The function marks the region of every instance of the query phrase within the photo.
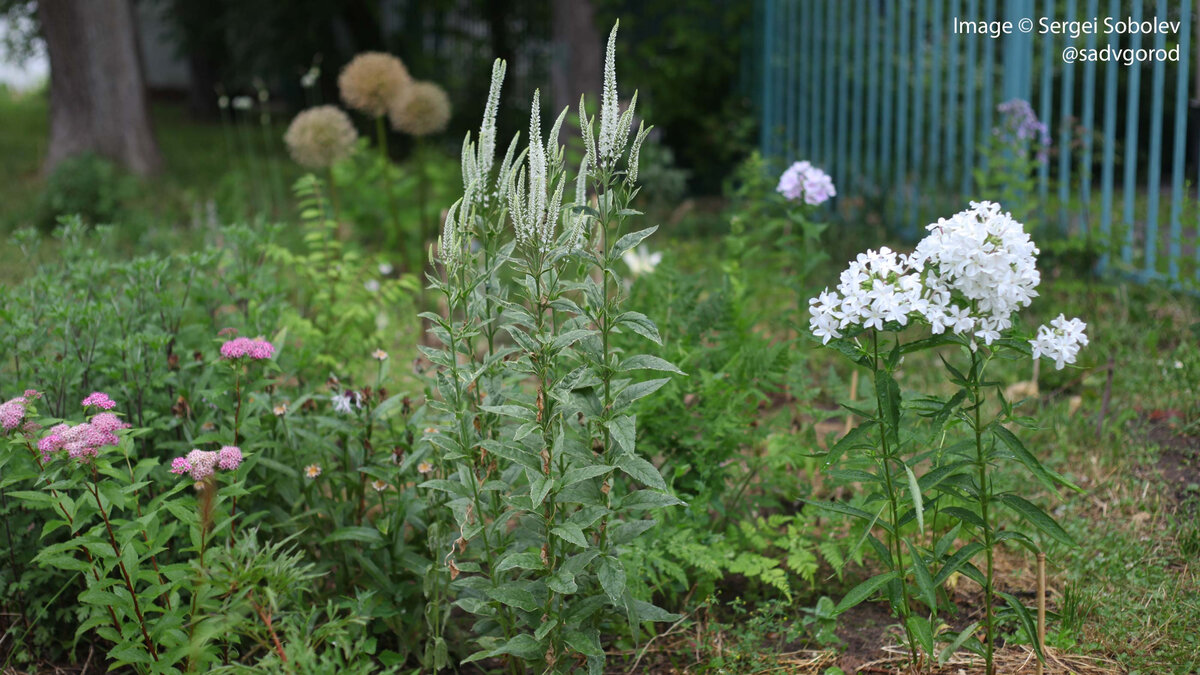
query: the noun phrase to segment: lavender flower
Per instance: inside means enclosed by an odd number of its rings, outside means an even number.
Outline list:
[[[793,164],[782,174],[776,191],[789,200],[796,201],[802,198],[809,205],[819,205],[837,195],[835,187],[830,176],[822,170],[814,166],[809,161],[801,161]]]

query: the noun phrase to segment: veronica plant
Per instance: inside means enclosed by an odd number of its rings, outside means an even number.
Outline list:
[[[636,190],[638,152],[647,130],[630,137],[636,98],[624,113],[618,108],[614,61],[616,28],[609,38],[599,125],[579,106],[586,155],[574,179],[575,203],[564,209],[564,194],[570,181],[558,140],[566,109],[542,141],[539,94],[534,94],[528,146],[518,155],[515,141],[493,176],[494,114],[504,65],[498,62],[480,137],[463,145],[464,196],[449,210],[437,257],[443,270],[430,284],[446,298],[446,315],[428,314],[433,334],[445,347],[425,351],[438,368],[436,407],[448,420],[429,440],[436,446],[439,476],[423,485],[444,494],[458,530],[438,563],[451,580],[458,606],[475,615],[476,651],[464,661],[502,657],[510,671],[567,672],[584,665],[598,673],[605,663],[599,628],[616,619],[636,623],[670,619],[670,614],[634,597],[627,585],[619,550],[654,523],[640,516],[647,509],[681,503],[668,493],[658,468],[635,453],[636,419],[629,413],[632,402],[661,388],[667,379],[640,380],[632,375],[641,370],[679,371],[657,356],[619,354],[610,338],[624,329],[659,342],[654,323],[639,313],[622,311],[618,261],[656,229],[624,233]]]
[[[1000,512],[1006,510],[1050,538],[1070,545],[1071,539],[1052,518],[1019,493],[999,487],[1015,462],[1048,489],[1071,485],[1066,479],[1042,465],[1008,426],[1020,422],[1000,383],[987,377],[988,366],[997,359],[1052,358],[1059,369],[1072,362],[1087,341],[1082,321],[1059,316],[1030,340],[1014,327],[1014,315],[1038,296],[1037,248],[1019,223],[997,205],[984,201],[927,227],[929,233],[910,256],[883,249],[860,254],[842,274],[836,292],[826,291],[810,301],[812,333],[871,373],[875,388],[875,410],[854,410],[867,420],[830,448],[827,467],[853,452],[841,476],[871,486],[867,504],[881,504],[877,511],[827,503],[826,507],[867,521],[866,537],[887,570],[852,589],[837,609],[842,612],[882,588],[905,629],[914,668],[941,638],[949,642],[941,658],[964,646],[983,655],[991,674],[999,619],[1014,617],[1031,636],[1035,634],[1029,612],[1014,596],[996,590],[993,552],[999,544],[1009,542],[1040,550],[1029,529],[999,529]],[[958,391],[947,399],[931,396],[903,399],[895,374],[904,355],[935,347],[954,347],[949,358],[942,354],[949,381]],[[957,633],[937,634],[938,588],[956,571],[975,581],[984,589],[984,618]],[[911,531],[914,525],[923,534],[930,513],[943,515],[955,524],[947,533],[926,545]],[[932,438],[917,433],[900,418],[908,410],[932,419]],[[966,429],[966,439],[943,447],[935,442],[947,426]],[[929,336],[905,342],[917,325],[929,328]],[[973,561],[982,554],[986,567],[981,571]],[[926,606],[919,612],[912,607],[916,598]],[[995,606],[999,599],[1006,605],[1002,613]],[[954,550],[960,537],[968,543]],[[918,466],[931,467],[921,475]]]

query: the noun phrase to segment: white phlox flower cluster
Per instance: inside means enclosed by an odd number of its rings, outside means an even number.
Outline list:
[[[937,335],[948,328],[959,335],[970,332],[989,345],[1012,325],[1011,316],[1031,303],[1041,278],[1035,264],[1038,250],[1020,223],[1001,210],[999,204],[984,202],[971,202],[971,208],[927,226],[929,233],[918,245],[910,260],[914,270],[923,270],[928,305],[919,309]]]
[[[895,321],[905,326],[914,307],[924,306],[920,275],[911,271],[908,258],[885,247],[859,254],[841,274],[836,293],[826,290],[816,298],[810,299],[810,326],[814,334],[827,344],[831,339],[842,337],[841,331],[853,325],[881,329],[884,323]]]
[[[851,327],[882,329],[885,323],[894,322],[902,326],[915,319],[928,323],[933,334],[952,333],[979,339],[990,345],[1012,326],[1012,314],[1031,304],[1041,277],[1035,265],[1038,250],[1020,224],[993,202],[971,202],[971,208],[927,226],[929,233],[908,257],[885,248],[860,254],[842,273],[836,292],[827,290],[810,300],[810,330],[826,344]],[[1043,326],[1034,342],[1034,354],[1054,358],[1057,364],[1072,363],[1080,347],[1087,344],[1083,322],[1059,318],[1052,329]]]
[[[1081,348],[1087,345],[1089,341],[1085,333],[1087,325],[1078,318],[1066,319],[1065,314],[1061,314],[1048,325],[1039,326],[1036,337],[1030,342],[1033,358],[1045,357],[1055,361],[1056,369],[1061,370],[1067,364],[1074,364]]]

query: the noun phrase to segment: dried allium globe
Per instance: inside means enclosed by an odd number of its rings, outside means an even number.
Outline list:
[[[290,125],[285,135],[284,140],[293,159],[302,166],[313,169],[324,169],[345,158],[353,152],[357,138],[357,132],[346,114],[335,106],[325,105],[308,109],[297,115]]]
[[[389,105],[412,84],[412,79],[403,63],[397,57],[381,52],[367,52],[358,55],[344,67],[338,78],[338,85],[342,100],[349,107],[367,114],[372,117],[379,117],[387,113]]]
[[[419,81],[406,88],[405,92],[390,104],[388,114],[392,127],[397,130],[415,136],[426,136],[445,130],[450,118],[451,108],[449,97],[441,87],[431,82]]]

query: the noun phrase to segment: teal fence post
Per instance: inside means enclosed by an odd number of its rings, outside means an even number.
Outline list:
[[[1098,272],[1103,273],[1107,270],[1113,245],[1112,234],[1113,189],[1115,174],[1115,156],[1118,82],[1117,77],[1117,63],[1111,59],[1106,65],[1105,84],[1105,111],[1102,180],[1102,198],[1100,228],[1103,241],[1103,252],[1098,263]],[[1120,8],[1120,0],[1109,0],[1109,16],[1116,16]],[[1107,45],[1115,50],[1118,45],[1119,37],[1115,32],[1108,36]]]
[[[1135,228],[1136,176],[1137,165],[1139,96],[1133,94],[1139,91],[1140,68],[1128,68],[1125,144],[1123,205],[1125,228],[1125,239],[1122,251],[1122,260],[1127,268],[1132,268]],[[1141,21],[1143,0],[1133,0],[1131,18],[1135,21]],[[1131,36],[1130,48],[1136,51],[1140,48],[1141,38],[1139,33]]]
[[[1160,198],[1163,122],[1163,109],[1165,69],[1164,60],[1157,59],[1153,62],[1151,113],[1150,148],[1148,171],[1144,273],[1149,280],[1158,276],[1157,267],[1158,233],[1158,210]],[[1165,47],[1165,33],[1157,32],[1154,39],[1154,48],[1159,51]],[[1167,0],[1157,0],[1157,17],[1167,16]]]
[[[1187,106],[1189,83],[1188,76],[1190,57],[1191,2],[1183,2],[1180,19],[1181,31],[1179,38],[1180,60],[1177,72],[1176,88],[1174,142],[1172,176],[1172,208],[1170,225],[1169,258],[1169,277],[1173,283],[1179,283],[1180,277],[1182,223],[1181,223],[1183,203],[1186,198],[1184,190],[1184,180],[1187,134]]]

